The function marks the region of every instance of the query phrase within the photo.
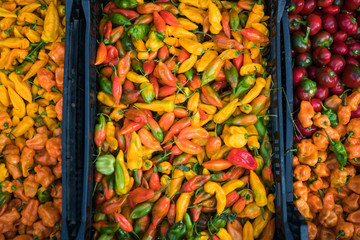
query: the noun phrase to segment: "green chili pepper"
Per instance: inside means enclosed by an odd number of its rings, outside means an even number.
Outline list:
[[[111,154],[106,154],[99,157],[96,162],[96,170],[102,174],[105,175],[110,175],[114,172],[115,162],[115,157]]]
[[[104,234],[100,235],[101,236],[97,239],[100,240],[111,240],[113,238],[114,234]]]
[[[186,233],[186,227],[183,221],[181,221],[175,224],[168,230],[167,235],[167,239],[170,240],[178,240],[182,239],[182,238]]]
[[[136,39],[143,39],[148,33],[150,29],[149,25],[147,24],[138,24],[140,25],[135,25],[131,27],[128,31],[129,34]]]
[[[126,51],[130,51],[134,50],[134,46],[130,38],[127,34],[124,34],[122,40],[121,39],[124,48]]]
[[[140,85],[140,89],[141,95],[143,99],[146,103],[151,103],[154,98],[155,98],[155,94],[153,85],[150,83],[143,83]]]
[[[214,232],[216,232],[221,228],[225,227],[227,222],[224,218],[221,217],[221,214],[220,216],[216,216],[212,219],[210,220],[208,225],[209,227],[209,231]],[[226,214],[231,212],[230,209],[226,209],[223,213],[225,213]]]
[[[242,98],[254,85],[256,80],[254,76],[250,75],[244,77],[243,78],[238,84],[235,90],[235,97],[238,98]]]
[[[187,212],[184,217],[184,221],[186,226],[186,239],[189,240],[193,240],[193,224],[190,216]]]
[[[152,204],[150,203],[145,203],[147,202],[143,203],[142,203],[136,206],[130,214],[129,218],[132,219],[137,219],[142,217],[151,212],[152,208]]]
[[[233,89],[235,89],[236,88],[238,84],[239,74],[235,66],[228,60],[225,62],[224,69],[225,75],[228,82]]]
[[[127,169],[123,169],[124,163],[124,155],[122,151],[120,151],[115,160],[115,191],[118,195],[125,194],[127,186],[126,185],[127,183],[125,177],[125,171],[127,171]]]
[[[94,214],[94,220],[95,222],[102,221],[106,221],[107,219],[106,214],[99,212],[98,212]]]
[[[230,26],[233,31],[234,31],[239,28],[238,27],[240,23],[240,19],[239,15],[236,11],[235,9],[231,9],[229,13],[230,22]],[[247,17],[245,18],[248,18],[248,14]],[[244,12],[240,13],[243,14],[243,13]],[[246,25],[246,20],[245,23]]]
[[[117,7],[122,8],[129,9],[137,7],[140,4],[135,0],[115,0],[114,2]]]
[[[240,24],[244,29],[246,25],[246,23],[247,21],[249,16],[249,12],[247,11],[242,11],[239,15],[239,20]]]
[[[160,127],[157,122],[153,119],[150,119],[149,117],[147,125],[150,129],[152,133],[157,140],[161,142],[164,140],[163,133]]]
[[[125,231],[121,229],[118,229],[118,231],[116,233],[117,238],[123,240],[132,240],[133,238],[130,233]]]
[[[320,102],[321,105],[323,109],[321,112],[321,113],[326,115],[329,119],[331,124],[331,127],[335,127],[337,126],[339,122],[337,114],[333,109],[329,108],[327,108]]]
[[[37,196],[40,202],[43,203],[50,201],[51,197],[50,195],[50,191],[46,188],[44,187],[40,187],[37,191]]]
[[[189,81],[192,81],[193,79],[193,70],[191,67],[191,69],[184,73],[184,74]]]
[[[339,140],[335,141],[332,140],[329,136],[326,130],[324,130],[331,144],[329,148],[334,154],[341,167],[340,166],[340,170],[343,170],[343,167],[346,165],[347,161],[347,155],[346,150],[343,144]]]
[[[113,24],[121,26],[131,26],[132,24],[126,17],[119,13],[111,13],[110,15],[110,19]]]
[[[272,154],[272,147],[267,133],[264,134],[266,135],[264,135],[260,149],[260,154],[264,160],[265,164],[268,165],[268,164],[271,160]]]
[[[263,121],[262,119],[258,119],[256,123],[254,125],[258,133],[259,137],[259,141],[262,142],[265,134],[266,132],[266,128],[264,124],[263,125]]]
[[[103,234],[112,234],[118,231],[120,224],[118,223],[111,223],[103,221],[99,222],[97,222],[93,225],[96,230]]]
[[[100,87],[102,91],[108,94],[112,95],[112,82],[107,78],[103,76],[103,77],[100,78]]]
[[[135,59],[134,58],[131,62],[131,67],[137,72],[139,72],[143,74],[144,70],[143,69],[143,64],[139,61]]]

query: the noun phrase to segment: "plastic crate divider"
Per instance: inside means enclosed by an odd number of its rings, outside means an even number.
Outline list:
[[[81,29],[81,24],[85,21],[79,0],[66,0],[66,37],[65,41],[66,47],[65,51],[64,78],[63,106],[62,137],[62,167],[63,199],[62,204],[63,208],[62,229],[62,239],[74,239],[77,233],[78,228],[77,224],[82,216],[80,211],[83,175],[83,171],[82,146],[84,145],[82,141],[83,129],[82,123],[84,120],[84,69],[81,52],[85,50],[80,47],[84,37],[84,33]]]
[[[293,149],[293,123],[292,114],[294,110],[293,107],[293,92],[292,69],[291,41],[290,36],[288,14],[286,10],[282,20],[283,30],[283,41],[284,51],[283,56],[285,64],[285,72],[284,72],[286,79],[285,83],[286,99],[287,99],[286,106],[284,106],[286,128],[284,137],[286,142],[285,148],[286,152],[285,156],[286,178],[286,197],[287,221],[291,232],[288,239],[293,240],[291,239],[308,240],[308,227],[306,222],[300,214],[295,206],[293,202],[293,176],[292,163],[293,153],[287,150]]]

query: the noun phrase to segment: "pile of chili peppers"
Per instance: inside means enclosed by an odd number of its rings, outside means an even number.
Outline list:
[[[14,1],[2,1],[0,5],[0,131],[0,239],[28,240],[37,239],[61,239],[62,191],[61,142],[62,100],[65,45],[63,41],[65,36],[65,10],[64,1],[42,0],[16,0]]]
[[[94,239],[171,239],[219,239],[223,240],[238,239],[272,239],[275,231],[275,219],[271,217],[275,212],[271,161],[272,151],[267,129],[269,118],[267,114],[270,103],[271,80],[263,53],[269,42],[269,31],[262,1],[240,1],[182,0],[176,1],[158,0],[147,4],[140,0],[114,0],[103,6],[104,13],[99,25],[99,42],[95,64],[98,68],[99,90],[96,97],[99,103],[94,140],[98,150],[96,161],[94,199],[96,207],[94,215]]]
[[[295,108],[299,108],[295,121],[295,129],[294,140],[296,153],[293,159],[293,181],[294,202],[299,211],[307,221],[309,229],[309,239],[360,239],[360,212],[359,208],[360,188],[359,162],[360,152],[360,63],[360,16],[359,12],[360,2],[355,0],[293,0],[290,7],[289,22],[290,27],[294,65],[293,73],[294,99]]]

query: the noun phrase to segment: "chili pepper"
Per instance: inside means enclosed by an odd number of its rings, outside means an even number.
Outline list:
[[[119,213],[116,213],[115,211],[114,216],[115,222],[117,222],[120,228],[125,231],[127,232],[131,232],[133,231],[133,227],[129,221],[125,216]]]
[[[135,38],[136,39],[143,39],[148,33],[150,29],[149,25],[145,24],[138,24],[140,25],[135,25],[131,27],[128,31],[128,34]]]
[[[114,24],[120,26],[130,26],[132,25],[130,21],[126,17],[119,13],[114,12],[110,14],[110,21]]]
[[[134,208],[130,214],[129,218],[132,219],[137,219],[142,217],[146,215],[150,212],[152,208],[152,204],[150,203],[141,203]]]
[[[150,219],[149,215],[146,215],[141,218],[140,218],[135,221],[133,229],[136,234],[140,235],[145,232],[148,228],[150,223]]]
[[[201,87],[202,95],[203,93],[205,97],[211,104],[221,108],[222,107],[222,103],[220,97],[217,92],[214,91],[212,87],[208,85],[205,85]]]
[[[218,57],[214,59],[205,70],[202,76],[201,82],[201,86],[203,86],[214,80],[215,80],[224,64],[224,60],[219,57]]]
[[[129,9],[137,7],[140,4],[135,0],[129,0],[131,1],[123,0],[115,0],[114,3],[117,7],[122,8]]]
[[[336,113],[333,109],[329,108],[327,108],[321,103],[320,103],[322,107],[323,111],[322,109],[321,113],[326,115],[329,119],[330,121],[331,127],[335,127],[338,126],[338,118]]]
[[[119,228],[120,223],[110,223],[105,221],[101,221],[93,224],[93,227],[98,231],[103,234],[111,234],[116,232]]]
[[[224,210],[226,205],[226,195],[224,191],[217,183],[211,182],[207,182],[204,186],[205,193],[206,192],[211,194],[215,194],[217,201],[217,212],[219,216]]]
[[[327,135],[329,140],[331,144],[329,148],[335,154],[336,158],[338,161],[341,167],[341,171],[346,164],[347,162],[347,154],[344,145],[340,142],[342,141],[336,140],[338,141],[333,141],[329,136],[326,130],[325,131],[326,135]]]
[[[172,240],[181,239],[186,233],[186,227],[183,221],[180,221],[176,223],[168,230],[167,235],[167,239]]]
[[[152,222],[156,227],[160,222],[168,213],[170,206],[170,198],[166,196],[162,196],[156,203],[153,208],[152,211]]]

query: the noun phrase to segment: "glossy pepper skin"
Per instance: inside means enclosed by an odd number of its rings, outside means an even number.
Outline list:
[[[186,234],[186,227],[184,223],[184,222],[181,221],[175,224],[168,230],[167,237],[169,240],[173,240],[180,239]]]

